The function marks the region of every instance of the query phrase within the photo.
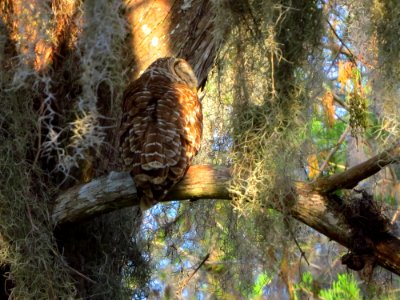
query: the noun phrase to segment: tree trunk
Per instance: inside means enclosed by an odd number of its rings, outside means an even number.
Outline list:
[[[180,57],[185,59],[191,64],[198,79],[200,86],[204,85],[217,53],[223,41],[216,39],[212,33],[214,30],[214,12],[212,8],[212,1],[208,0],[194,1],[147,1],[135,0],[130,3],[127,14],[132,34],[131,45],[133,60],[131,64],[132,68],[132,76],[135,78],[154,61],[159,57],[170,56]]]
[[[130,34],[128,53],[128,73],[129,81],[137,78],[144,69],[159,57],[175,56],[187,59],[192,66],[198,78],[200,86],[204,84],[220,45],[213,37],[213,13],[210,0],[192,1],[147,1],[135,0],[129,2],[125,12]],[[96,282],[92,282],[79,275],[75,276],[79,283],[79,294],[84,297],[100,292],[108,287],[101,283],[108,277],[120,278],[121,269],[128,259],[137,261],[140,259],[136,253],[125,253],[120,249],[132,247],[125,240],[137,226],[132,223],[137,217],[137,209],[132,211],[116,212],[109,214],[98,214],[98,218],[76,225],[60,226],[56,233],[65,256],[72,267],[83,274],[90,274],[93,267],[89,269],[84,265],[91,265],[100,269],[105,260],[109,261],[109,267],[105,268],[108,276],[94,278]],[[108,159],[117,155],[106,148],[102,155],[95,160],[93,164],[98,174],[110,169],[118,168],[118,162]],[[98,106],[106,108],[101,111],[106,116],[111,116],[110,98],[112,94],[108,92],[105,97],[99,92]],[[104,244],[114,239],[120,246],[104,249]],[[96,241],[92,236],[92,230],[97,230],[101,238]],[[104,125],[118,128],[118,122]],[[110,142],[114,135],[112,130],[108,132]],[[114,224],[119,218],[122,225],[118,227]],[[104,251],[115,255],[103,255]],[[93,212],[100,208],[94,205]],[[125,199],[130,203],[133,199]],[[115,240],[116,235],[121,238]],[[136,225],[140,224],[138,218]],[[108,207],[106,211],[112,211]],[[77,205],[74,209],[79,209]],[[112,298],[117,296],[107,296]]]

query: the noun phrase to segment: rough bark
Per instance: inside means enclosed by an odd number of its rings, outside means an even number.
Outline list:
[[[128,172],[111,172],[106,176],[98,178],[86,184],[76,186],[59,196],[54,207],[52,217],[55,224],[69,223],[83,220],[118,209],[131,206],[139,205],[136,193],[136,188]],[[230,199],[228,189],[230,178],[229,169],[222,167],[200,166],[192,166],[188,171],[184,179],[170,192],[164,201],[169,201],[173,199],[179,200],[218,199]]]
[[[217,39],[211,34],[214,30],[214,14],[211,1],[207,0],[197,1],[140,1],[136,0],[131,2],[128,8],[128,20],[131,27],[132,37],[131,41],[133,61],[132,62],[132,76],[136,77],[154,61],[158,58],[164,56],[173,56],[185,58],[192,66],[198,78],[200,86],[204,85],[208,74],[221,45],[222,41]]]
[[[379,171],[385,166],[399,161],[400,151],[400,143],[392,148],[385,151],[364,162],[357,165],[351,168],[345,172],[336,174],[332,176],[324,178],[321,178],[315,182],[314,187],[322,193],[329,193],[336,190],[340,188],[345,188],[350,189],[356,186],[360,181],[369,177],[373,175]]]
[[[288,213],[298,220],[348,248],[358,254],[360,250],[354,242],[355,234],[355,227],[351,209],[352,207],[343,203],[340,198],[335,197],[328,193],[341,188],[351,188],[360,181],[370,176],[388,164],[399,161],[400,155],[399,151],[400,146],[395,147],[376,156],[365,162],[337,175],[321,179],[314,183],[297,182],[293,184],[293,192],[286,196],[286,207],[275,207],[285,213]],[[135,188],[129,174],[112,172],[108,176],[97,179],[85,185],[75,187],[62,195],[57,199],[53,214],[53,220],[57,223],[72,222],[92,217],[98,214],[129,206],[138,205]],[[231,198],[229,192],[230,173],[229,168],[205,166],[192,166],[183,180],[170,194],[166,200],[229,199]],[[400,238],[394,234],[394,229],[385,223],[385,228],[379,231],[361,236],[369,246],[360,253],[388,270],[400,275]],[[369,220],[372,226],[376,220]],[[383,225],[376,223],[377,228]],[[366,206],[367,211],[372,209]]]

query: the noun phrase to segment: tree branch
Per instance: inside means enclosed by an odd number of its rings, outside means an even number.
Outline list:
[[[88,219],[97,215],[102,214],[125,207],[139,205],[136,193],[137,192],[129,173],[123,173],[111,172],[106,176],[98,178],[86,184],[78,185],[68,190],[57,198],[53,209],[52,218],[55,224],[68,223],[76,222],[81,220]]]
[[[196,268],[180,285],[179,290],[176,294],[177,296],[182,294],[183,290],[188,283],[198,271],[204,264],[208,259],[210,257],[210,253],[207,253],[207,254],[202,261]]]
[[[345,139],[351,128],[350,125],[348,125],[345,130],[340,137],[338,141],[330,151],[328,155],[321,166],[318,173],[317,179],[321,177],[323,173],[323,172],[328,165],[330,161],[341,145]]]
[[[93,180],[86,184],[78,185],[68,190],[57,198],[53,209],[52,218],[55,224],[70,223],[79,221],[91,218],[95,216],[126,207],[135,206],[139,205],[136,188],[129,173],[125,172],[111,172],[107,175]],[[230,199],[228,189],[230,178],[230,172],[228,168],[222,167],[200,166],[192,166],[188,171],[185,177],[168,195],[165,201],[178,200],[221,199]]]
[[[348,47],[346,44],[338,34],[335,29],[329,21],[327,19],[327,22],[330,28],[336,37],[345,48],[348,53],[348,58],[355,64],[356,64],[355,57],[352,52]]]
[[[384,167],[390,164],[400,161],[400,143],[394,147],[379,154],[366,161],[351,168],[341,173],[335,174],[331,176],[318,179],[313,185],[315,189],[324,194],[330,193],[338,189],[350,189],[354,187],[361,181],[373,175],[379,171]]]
[[[291,216],[350,249],[353,247],[352,228],[343,211],[343,205],[330,197],[327,193],[340,188],[350,188],[355,186],[357,182],[374,174],[388,164],[399,161],[400,145],[397,146],[374,157],[367,161],[344,172],[327,178],[321,178],[312,184],[299,182],[293,184],[293,193],[287,194],[285,206],[277,209]],[[52,216],[55,224],[63,224],[90,218],[114,210],[139,204],[136,193],[136,189],[131,178],[128,173],[112,172],[108,175],[97,179],[89,183],[72,188],[61,195],[57,198]],[[200,166],[192,166],[181,183],[172,191],[166,201],[173,199],[177,200],[192,199],[231,199],[228,190],[231,177],[229,169],[222,167]],[[400,275],[400,239],[389,231],[382,240],[374,241],[373,255],[379,265],[395,273]]]

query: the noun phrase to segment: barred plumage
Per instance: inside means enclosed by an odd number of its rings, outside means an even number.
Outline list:
[[[119,135],[119,141],[120,153],[124,166],[129,170],[137,188],[142,209],[147,209],[164,198],[171,188],[183,178],[193,158],[197,153],[200,147],[202,131],[202,116],[201,105],[196,92],[197,80],[191,67],[185,60],[171,57],[159,59],[152,63],[144,73],[127,87],[123,97],[123,115]]]

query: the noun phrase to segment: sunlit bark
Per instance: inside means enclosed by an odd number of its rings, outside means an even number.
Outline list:
[[[221,45],[222,41],[217,39],[211,34],[214,30],[214,12],[212,8],[211,0],[193,1],[142,1],[136,0],[131,1],[127,9],[127,15],[132,35],[131,42],[132,55],[133,59],[132,64],[132,74],[135,78],[154,61],[159,57],[168,56],[174,56],[184,58],[190,62],[198,78],[200,85],[204,84],[217,53]]]

